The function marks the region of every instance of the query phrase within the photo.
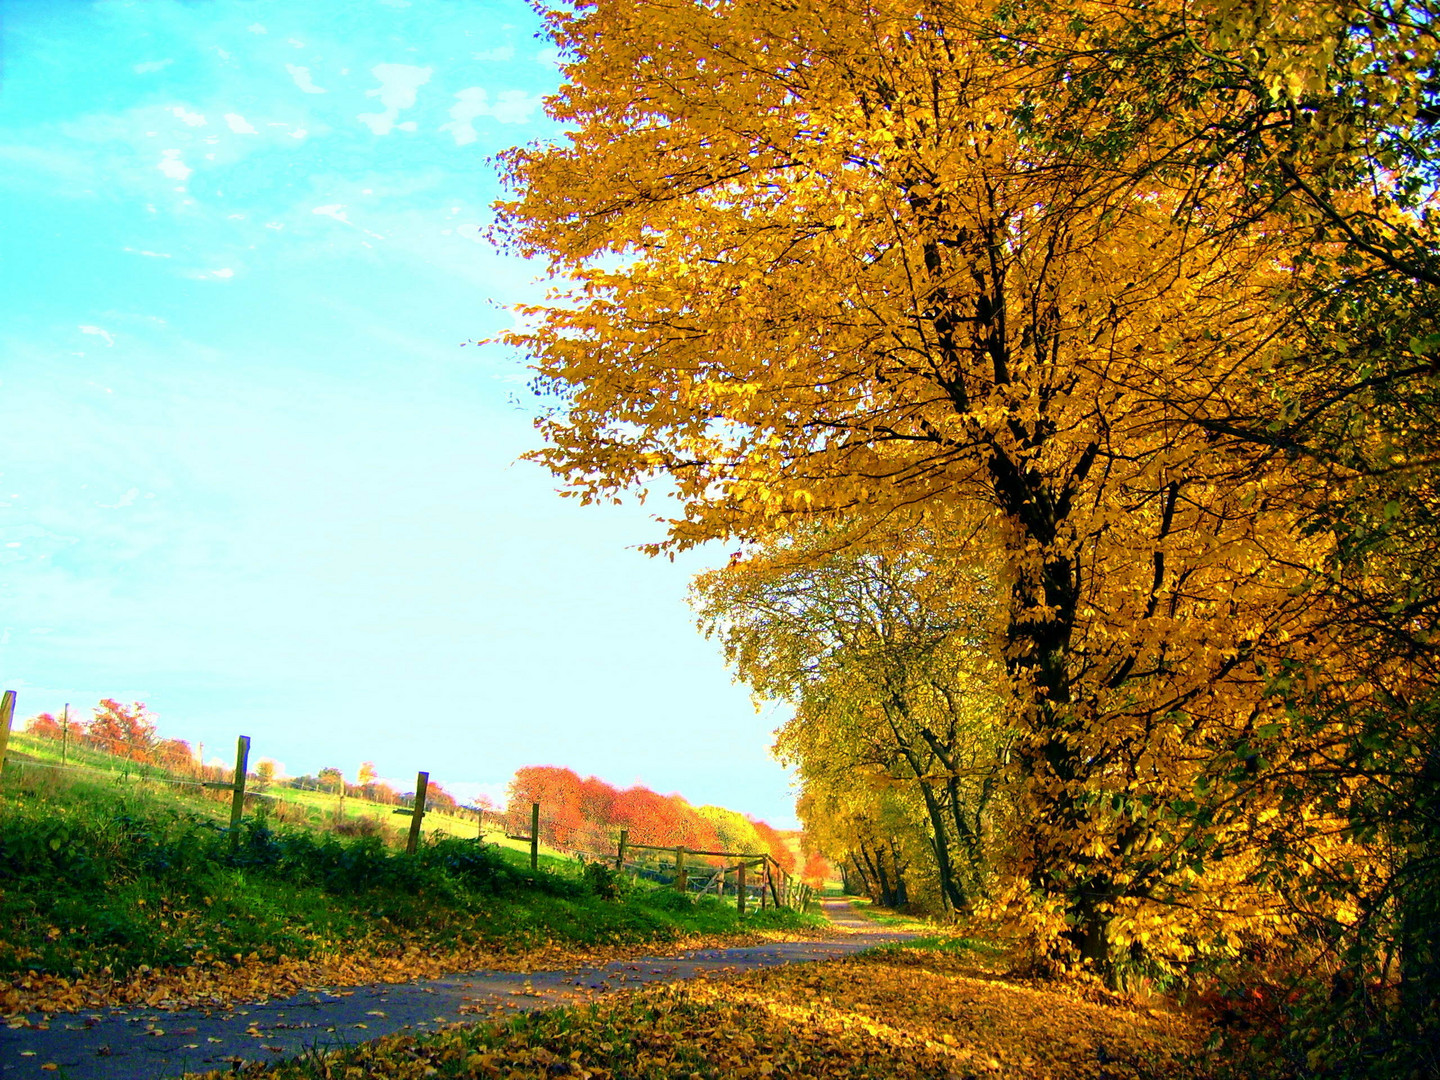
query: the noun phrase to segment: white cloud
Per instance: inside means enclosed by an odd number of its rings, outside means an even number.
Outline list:
[[[297,139],[303,139],[307,137],[309,133],[305,128],[300,128],[290,133],[290,137]]]
[[[114,341],[109,332],[98,326],[81,324],[77,327],[83,334],[100,337],[109,346],[113,347]]]
[[[228,279],[234,276],[234,269],[226,268],[222,268],[211,271],[212,277],[223,279]]]
[[[139,254],[143,256],[159,258],[173,258],[171,254],[158,252],[126,246],[123,250],[129,253]]]
[[[257,134],[256,130],[244,117],[239,114],[233,113],[227,113],[223,115],[231,131],[238,134]]]
[[[482,117],[490,117],[501,123],[525,123],[542,103],[540,98],[519,90],[502,90],[492,105],[484,88],[472,87],[456,93],[456,102],[450,110],[451,121],[441,126],[440,131],[451,131],[457,146],[466,145],[476,140],[475,120]]]
[[[188,126],[196,127],[205,125],[207,121],[203,115],[186,110],[183,106],[176,105],[169,108],[169,112]]]
[[[319,94],[326,93],[326,90],[314,85],[309,67],[286,63],[286,69],[297,87],[302,91],[309,94]]]
[[[338,222],[362,232],[366,235],[378,240],[384,240],[384,236],[354,224],[348,217],[345,204],[327,204],[313,209],[312,213],[316,215],[327,216]]]
[[[180,157],[181,153],[180,149],[167,149],[162,151],[161,161],[156,166],[159,171],[168,178],[184,183],[193,172]]]
[[[553,46],[541,49],[534,54],[534,58],[535,62],[543,66],[557,67],[561,66],[562,62],[559,50]]]
[[[418,88],[428,82],[433,72],[432,68],[401,64],[381,63],[372,68],[372,73],[381,83],[380,87],[366,91],[366,97],[377,97],[384,108],[383,112],[358,114],[357,119],[368,126],[375,135],[386,135],[394,128],[399,112],[414,106]]]
[[[267,34],[268,30],[264,25],[257,22],[250,25],[248,29],[251,33],[260,34]]]
[[[137,74],[144,74],[156,72],[162,70],[173,63],[173,59],[166,59],[155,61],[149,61],[133,65],[132,70]]]
[[[94,502],[97,507],[108,509],[119,509],[127,507],[133,504],[140,494],[139,489],[135,487],[131,487],[113,504],[107,504],[100,502]]]
[[[306,44],[302,41],[293,37],[291,38],[287,38],[287,43],[288,43],[297,48],[304,48]]]
[[[514,46],[508,45],[473,53],[473,60],[484,62],[500,62],[509,61],[514,58]]]

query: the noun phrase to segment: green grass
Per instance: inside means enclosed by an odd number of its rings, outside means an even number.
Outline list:
[[[919,932],[929,929],[933,924],[924,919],[909,915],[886,908],[875,906],[870,900],[860,897],[848,897],[853,911],[858,916],[879,925],[898,930],[913,930]]]
[[[549,942],[589,945],[673,938],[691,932],[721,933],[749,927],[813,925],[820,920],[788,910],[755,912],[740,920],[732,904],[709,898],[694,903],[672,891],[615,879],[607,870],[586,871],[575,859],[545,858],[538,873],[529,869],[527,853],[445,836],[428,838],[414,857],[392,848],[380,836],[347,837],[277,820],[275,811],[250,811],[235,850],[227,831],[227,806],[200,790],[100,775],[82,776],[12,765],[0,779],[0,962],[0,972],[31,971],[68,975],[184,964],[239,955],[302,957],[364,939],[420,944],[437,949],[477,944],[513,950]]]

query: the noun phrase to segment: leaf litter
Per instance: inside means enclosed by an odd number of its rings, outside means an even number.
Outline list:
[[[245,1064],[239,1075],[279,1080],[421,1080],[425,1078],[633,1080],[801,1077],[829,1080],[872,1078],[963,1080],[1197,1080],[1209,1076],[1201,1053],[1206,1031],[1196,1020],[1181,1013],[1143,1007],[1093,988],[1015,978],[970,955],[938,950],[883,949],[840,960],[757,971],[738,976],[622,991],[591,1004],[553,1009],[419,1036],[397,1035],[333,1054],[316,1053],[279,1065]]]

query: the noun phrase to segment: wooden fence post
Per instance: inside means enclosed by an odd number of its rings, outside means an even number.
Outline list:
[[[616,859],[616,867],[617,871],[622,870],[624,861],[625,851],[628,839],[628,829],[620,829],[618,848]]]
[[[406,853],[414,855],[417,849],[425,807],[429,773],[421,770],[417,776],[414,806],[406,844]]]
[[[746,897],[746,883],[747,865],[742,860],[737,867],[738,878],[737,887],[737,914],[741,916],[745,915]]]
[[[16,700],[16,692],[12,690],[6,690],[0,700],[0,771],[3,771],[6,761],[6,756]]]
[[[532,804],[531,819],[531,832],[530,841],[531,845],[530,856],[530,863],[532,871],[538,870],[539,819],[540,813],[540,804],[536,802]]]
[[[68,764],[68,703],[65,702],[62,720],[62,767]]]
[[[775,907],[780,907],[781,903],[779,894],[777,890],[775,875],[769,862],[766,863],[766,877],[768,882],[772,900]]]
[[[239,845],[239,828],[243,814],[246,778],[251,739],[247,736],[240,736],[237,741],[237,755],[234,775],[230,827],[230,835],[232,851]]]
[[[688,891],[688,879],[685,862],[686,850],[684,846],[676,846],[676,887],[682,894]]]

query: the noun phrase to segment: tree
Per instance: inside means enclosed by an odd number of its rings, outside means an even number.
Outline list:
[[[681,504],[656,551],[727,537],[761,543],[815,520],[878,551],[922,533],[994,570],[1000,626],[994,656],[1014,734],[1016,905],[1029,905],[1057,955],[1069,950],[1113,975],[1123,959],[1186,959],[1268,925],[1265,896],[1244,884],[1277,795],[1253,742],[1285,713],[1266,693],[1270,672],[1295,662],[1324,665],[1333,645],[1310,631],[1326,617],[1326,600],[1304,586],[1334,544],[1302,527],[1318,501],[1281,458],[1257,474],[1215,432],[1228,418],[1271,401],[1267,374],[1298,335],[1274,297],[1292,281],[1288,225],[1217,182],[1200,206],[1152,164],[1159,144],[1185,134],[1163,125],[1115,146],[1104,172],[1037,112],[1017,113],[1013,65],[976,26],[997,13],[987,4],[777,7],[761,0],[675,6],[608,0],[551,17],[552,34],[569,62],[551,113],[572,129],[566,144],[510,152],[505,163],[518,196],[502,207],[502,233],[522,252],[543,254],[571,290],[527,311],[527,325],[505,339],[536,358],[537,388],[557,401],[540,426],[550,445],[537,455],[590,501],[663,480]],[[1205,220],[1249,214],[1252,227],[1213,231]],[[1108,89],[1110,103],[1143,79]]]
[[[361,787],[372,785],[379,778],[374,763],[367,761],[360,764],[357,774],[357,782]]]
[[[336,767],[324,767],[317,773],[317,778],[321,786],[344,797],[345,792],[345,782],[342,771]]]
[[[257,789],[263,790],[269,787],[276,779],[277,769],[276,762],[268,758],[260,758],[256,766]]]
[[[801,784],[843,785],[845,770],[873,770],[895,782],[909,782],[925,807],[929,842],[923,861],[932,864],[945,904],[966,913],[989,888],[988,846],[993,828],[991,814],[1007,739],[990,664],[994,598],[969,564],[947,565],[921,537],[920,550],[876,554],[850,549],[816,558],[809,548],[829,549],[831,536],[819,533],[758,549],[750,558],[696,579],[696,591],[704,626],[724,639],[727,658],[759,697],[783,697],[795,707],[793,717],[778,734],[777,753],[801,767]]]
[[[112,699],[103,699],[95,708],[93,718],[85,728],[85,737],[87,741],[108,753],[141,762],[152,761],[152,752],[156,744],[156,727],[153,716],[149,714],[144,703],[136,702],[127,707]]]
[[[186,740],[166,739],[158,741],[153,752],[154,759],[163,766],[173,771],[188,771],[193,769],[196,763],[194,750]]]
[[[25,730],[27,734],[45,738],[56,739],[62,738],[63,728],[61,721],[46,711],[31,718],[26,722]]]

